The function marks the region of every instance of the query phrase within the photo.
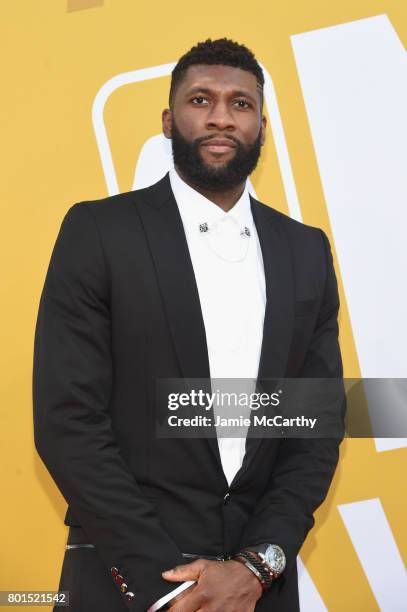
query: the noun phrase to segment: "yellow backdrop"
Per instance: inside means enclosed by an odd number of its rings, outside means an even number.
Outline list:
[[[172,62],[199,40],[226,36],[250,46],[274,80],[303,220],[326,231],[335,247],[291,44],[290,35],[386,13],[405,46],[407,41],[407,4],[399,0],[337,0],[213,1],[137,2],[133,0],[43,0],[39,2],[2,2],[1,9],[2,71],[2,104],[1,263],[1,446],[2,500],[0,527],[0,590],[49,590],[57,588],[66,535],[63,519],[66,504],[36,454],[33,442],[31,386],[33,338],[38,303],[50,255],[62,218],[69,207],[77,201],[105,197],[107,189],[91,119],[92,104],[99,88],[115,74]],[[301,551],[301,557],[326,607],[334,612],[354,610],[372,611],[380,609],[356,551],[336,506],[379,497],[402,557],[407,555],[406,498],[402,490],[407,464],[405,448],[377,454],[373,440],[346,440],[341,447],[341,462],[326,502],[317,513],[316,525]],[[106,104],[105,117],[121,192],[131,189],[137,155],[146,139],[161,131],[161,110],[167,105],[168,76],[119,89]],[[269,131],[260,166],[251,178],[259,199],[284,212],[289,212],[272,135]],[[347,377],[359,377],[360,369],[338,265],[341,294],[340,337]]]

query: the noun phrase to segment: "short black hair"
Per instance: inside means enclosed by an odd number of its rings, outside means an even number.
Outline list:
[[[172,72],[169,96],[169,105],[171,109],[176,90],[181,81],[182,81],[189,66],[198,64],[211,65],[225,65],[239,68],[252,73],[256,78],[261,90],[261,104],[263,104],[263,95],[264,77],[263,72],[252,51],[244,45],[224,37],[219,39],[213,40],[209,38],[203,42],[199,42],[180,58],[177,63]]]

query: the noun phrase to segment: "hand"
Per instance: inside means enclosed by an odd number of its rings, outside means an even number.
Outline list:
[[[237,612],[253,612],[257,601],[261,596],[263,591],[260,583],[253,573],[242,564],[235,560],[225,561],[211,561],[203,559],[199,559],[191,563],[179,566],[173,569],[162,573],[163,579],[179,582],[187,580],[197,580],[192,590],[188,589],[183,593],[184,597],[171,605],[170,612]]]
[[[171,599],[167,604],[168,608],[165,609],[169,609],[167,610],[173,609],[172,606],[180,601],[197,586],[196,584],[192,584],[178,595]]]

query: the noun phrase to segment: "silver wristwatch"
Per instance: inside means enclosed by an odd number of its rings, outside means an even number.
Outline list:
[[[247,549],[248,550],[255,552],[258,554],[266,568],[269,569],[274,576],[277,577],[283,572],[286,566],[286,558],[284,553],[281,547],[275,544],[260,544],[262,545],[253,546]]]

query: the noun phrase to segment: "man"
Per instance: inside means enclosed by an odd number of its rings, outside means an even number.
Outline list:
[[[172,141],[174,168],[152,187],[72,206],[64,218],[51,258],[39,309],[34,354],[34,412],[36,448],[69,505],[64,523],[70,527],[59,589],[70,590],[72,611],[169,610],[176,612],[253,612],[293,612],[299,610],[296,556],[314,521],[313,513],[326,496],[337,463],[339,439],[169,438],[156,436],[156,383],[161,379],[342,377],[342,368],[338,340],[338,293],[328,240],[322,231],[294,221],[249,196],[245,180],[256,166],[265,137],[266,119],[262,113],[264,76],[256,60],[247,48],[224,38],[198,44],[182,57],[172,73],[169,108],[163,111],[163,132]]]

